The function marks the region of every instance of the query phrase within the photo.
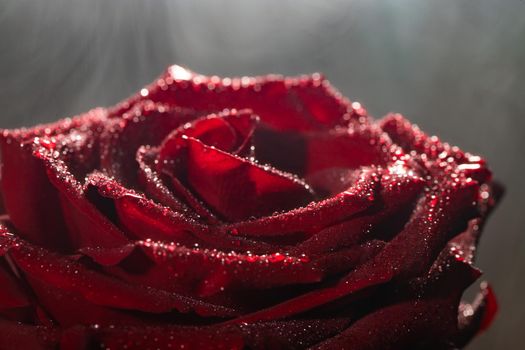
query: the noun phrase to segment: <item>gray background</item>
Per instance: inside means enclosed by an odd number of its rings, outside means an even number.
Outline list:
[[[99,105],[110,105],[127,96],[155,77],[169,64],[178,63],[207,74],[230,75],[252,75],[272,72],[291,74],[321,71],[347,96],[364,104],[374,116],[379,117],[390,111],[401,112],[424,129],[466,149],[487,157],[497,177],[508,186],[507,196],[490,221],[481,244],[478,262],[498,293],[501,309],[495,326],[471,345],[470,349],[523,349],[524,309],[525,241],[522,233],[525,222],[523,174],[525,170],[524,141],[525,121],[525,2],[521,0],[451,0],[249,1],[225,1],[41,0],[0,0],[0,127],[15,127],[53,120],[78,113]]]

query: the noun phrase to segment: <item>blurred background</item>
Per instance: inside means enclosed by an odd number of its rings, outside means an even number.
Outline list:
[[[203,73],[231,76],[254,75],[273,72],[291,75],[321,71],[350,99],[362,102],[375,117],[380,117],[391,111],[401,112],[427,132],[487,158],[496,175],[507,187],[506,197],[489,222],[480,246],[478,264],[485,272],[484,278],[492,282],[498,295],[501,308],[495,325],[471,345],[468,349],[517,349],[523,346],[523,328],[525,324],[525,242],[523,228],[525,224],[524,198],[525,150],[525,0],[434,0],[258,1],[79,0],[0,0],[0,127],[7,128],[31,125],[73,115],[97,106],[112,105],[154,79],[170,64],[177,63]]]

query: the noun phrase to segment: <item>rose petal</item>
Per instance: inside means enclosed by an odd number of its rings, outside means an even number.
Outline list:
[[[176,129],[167,136],[159,147],[157,162],[157,170],[161,172],[167,162],[178,158],[180,153],[184,148],[186,143],[182,137],[183,135],[197,139],[207,145],[217,148],[226,152],[236,154],[245,147],[254,131],[258,118],[248,110],[227,110],[217,114],[211,114],[187,124],[182,127]]]
[[[34,247],[22,241],[3,235],[0,239],[0,246],[7,246],[8,251],[17,267],[24,273],[30,281],[37,281],[47,288],[55,288],[63,291],[66,298],[68,294],[97,306],[129,310],[136,310],[153,313],[160,313],[169,312],[175,309],[181,312],[193,311],[202,316],[218,316],[223,317],[235,315],[236,311],[219,305],[214,305],[195,299],[177,294],[151,288],[131,285],[89,269],[72,259],[49,252],[41,248]],[[44,299],[45,294],[41,294]]]
[[[333,197],[320,201],[311,203],[304,207],[288,211],[280,214],[276,214],[258,219],[240,222],[224,226],[223,230],[232,234],[250,236],[276,236],[299,232],[315,232],[329,225],[346,220],[372,206],[374,201],[374,194],[377,189],[379,182],[377,174],[372,171],[364,171],[358,180],[353,186]]]
[[[270,164],[279,169],[291,172],[305,178],[317,190],[321,189],[327,196],[335,194],[344,189],[340,177],[364,166],[383,166],[403,157],[400,149],[393,145],[389,137],[376,126],[368,124],[349,124],[349,126],[336,128],[331,130],[305,133],[293,132],[279,132],[266,128],[259,128],[255,134],[255,149],[257,158],[260,162]]]
[[[371,260],[357,268],[345,277],[335,286],[311,292],[285,302],[240,318],[232,322],[250,322],[283,318],[315,307],[368,288],[388,282],[397,277],[415,276],[426,270],[446,243],[454,229],[461,223],[466,222],[473,209],[472,203],[478,189],[476,183],[465,181],[454,183],[443,189],[443,192],[436,195],[429,194],[422,200],[413,217],[402,231],[377,255]]]
[[[178,242],[184,244],[192,244],[197,242],[192,233],[196,231],[202,231],[206,229],[197,221],[180,213],[171,211],[169,208],[163,207],[144,197],[143,195],[124,187],[116,181],[100,173],[93,173],[88,176],[85,187],[85,191],[91,193],[92,197],[95,196],[111,200],[113,206],[121,228],[135,237],[143,239],[164,239]]]
[[[168,207],[177,212],[183,213],[188,216],[198,218],[198,213],[206,220],[210,222],[215,222],[217,221],[213,214],[201,204],[193,206],[197,213],[195,213],[184,203],[178,198],[176,198],[172,192],[164,183],[155,169],[154,162],[157,155],[157,152],[149,147],[142,146],[138,149],[136,157],[139,167],[139,180],[145,193],[150,197],[159,203]]]
[[[137,181],[137,164],[135,160],[135,150],[144,145],[157,146],[171,131],[195,118],[198,114],[191,110],[172,107],[161,104],[156,104],[151,101],[141,101],[119,118],[109,121],[105,124],[100,146],[101,150],[100,155],[101,168],[111,176],[115,177],[127,185],[135,185]]]
[[[187,180],[192,189],[211,207],[230,221],[236,221],[246,219],[252,216],[264,216],[279,210],[288,210],[307,203],[313,199],[308,187],[299,180],[269,167],[263,167],[249,161],[210,147],[195,139],[188,138],[186,142],[188,149]]]
[[[26,278],[33,291],[37,297],[39,302],[49,313],[55,322],[58,322],[61,326],[66,327],[82,324],[88,325],[93,324],[111,325],[112,324],[124,324],[139,325],[145,323],[141,319],[120,310],[95,304],[76,291],[68,290],[35,278],[28,274]]]
[[[295,78],[286,78],[274,75],[254,78],[228,78],[208,77],[200,75],[179,66],[171,66],[167,72],[156,81],[138,94],[116,108],[114,113],[118,115],[129,108],[142,99],[144,94],[152,101],[165,103],[177,106],[193,108],[198,111],[220,111],[226,108],[251,109],[262,118],[263,122],[279,130],[312,130],[322,128],[330,128],[336,125],[346,123],[346,119],[354,116],[353,110],[348,101],[344,98],[321,76],[317,74]],[[363,115],[355,113],[356,117]]]
[[[393,234],[405,224],[404,220],[423,189],[424,181],[410,169],[398,164],[382,171],[380,185],[375,204],[358,217],[325,228],[315,233],[309,238],[297,246],[294,250],[310,254],[320,253],[352,245],[367,238],[379,235],[382,239],[382,226],[386,226],[389,235]]]
[[[31,129],[3,130],[0,137],[0,146],[2,154],[1,183],[3,201],[11,220],[22,236],[35,243],[60,250],[67,250],[69,246],[66,226],[61,214],[59,197],[57,191],[50,183],[43,165],[41,161],[33,156],[33,146],[34,142],[40,146],[53,147],[56,141],[51,138],[56,135],[63,135],[78,128],[94,133],[97,126],[103,122],[107,113],[101,109],[95,109],[83,115],[51,124],[39,126]],[[41,232],[47,232],[44,237]],[[40,142],[42,137],[46,141]]]
[[[232,350],[244,348],[244,342],[240,333],[234,329],[211,327],[194,327],[172,326],[165,326],[163,327],[126,327],[98,328],[92,331],[96,343],[103,344],[104,348],[116,349],[120,349],[124,348],[129,350],[164,349],[174,348],[211,350],[214,349]]]
[[[55,158],[54,152],[50,152],[45,149],[41,148],[35,151],[35,155],[40,158],[43,162],[47,172],[49,180],[56,188],[59,192],[59,196],[62,210],[69,232],[69,239],[75,247],[92,246],[117,246],[122,245],[128,241],[124,234],[105,216],[100,212],[94,204],[89,201],[84,192],[83,187],[70,172],[68,168],[64,162]]]
[[[418,285],[417,290],[414,290],[415,299],[404,300],[411,294],[401,296],[402,300],[376,310],[359,319],[343,332],[328,340],[317,345],[314,349],[328,349],[345,347],[347,343],[352,345],[352,349],[369,349],[373,348],[388,349],[412,348],[416,344],[421,344],[417,348],[425,349],[438,343],[446,343],[457,331],[457,309],[461,295],[466,287],[479,277],[480,272],[464,262],[455,258],[447,247],[437,260],[426,276],[422,277],[420,284],[412,283],[412,286]]]
[[[380,122],[382,129],[398,144],[408,153],[414,151],[425,156],[423,161],[439,168],[444,168],[447,164],[452,165],[457,169],[461,170],[466,177],[470,177],[481,183],[490,180],[492,176],[490,171],[486,166],[485,161],[479,157],[471,155],[462,151],[458,148],[442,142],[436,136],[429,136],[420,130],[417,126],[413,125],[400,114],[390,114]],[[428,164],[427,167],[432,167]]]
[[[240,325],[247,346],[254,349],[284,349],[305,348],[309,347],[338,333],[343,330],[350,322],[349,318],[341,317],[330,319],[332,318],[319,319],[300,319],[280,321],[275,321]]]
[[[173,244],[158,242],[140,241],[135,243],[135,247],[143,251],[155,265],[145,274],[135,277],[133,281],[168,290],[182,291],[203,296],[209,296],[230,289],[263,289],[294,284],[319,282],[324,275],[324,271],[316,266],[327,268],[332,265],[326,260],[322,262],[313,261],[305,256],[291,256],[284,253],[279,253],[259,255],[255,254],[242,254],[234,252],[225,252],[214,249],[190,248]],[[84,253],[92,257],[98,262],[108,261],[107,256],[111,257],[118,253],[103,250],[83,249]],[[152,278],[152,276],[166,276],[163,278]],[[152,268],[159,271],[151,272]]]
[[[39,350],[51,350],[55,349],[58,342],[58,332],[55,330],[40,326],[23,325],[18,322],[7,321],[0,319],[0,349],[16,349]]]
[[[250,140],[258,118],[248,111],[238,111],[233,110],[215,114],[209,115],[177,129],[167,136],[158,150],[158,155],[155,159],[157,174],[148,173],[143,176],[147,181],[148,189],[158,198],[172,197],[172,195],[166,195],[166,190],[161,178],[167,175],[170,179],[171,188],[178,197],[182,198],[201,216],[211,223],[219,223],[215,217],[200,200],[195,197],[181,181],[186,177],[185,166],[180,164],[181,157],[185,158],[187,149],[184,136],[197,138],[210,145],[226,151],[241,155],[251,152]],[[143,149],[138,156],[144,164],[147,155]],[[172,162],[178,163],[176,169],[170,169]],[[178,175],[172,176],[173,170]],[[156,186],[152,186],[155,182]]]
[[[486,282],[482,282],[480,286],[480,291],[474,300],[471,304],[466,303],[462,303],[459,308],[458,322],[459,326],[458,334],[453,338],[454,344],[461,348],[467,345],[472,339],[476,335],[486,330],[494,320],[498,309],[498,304],[491,287]]]
[[[15,276],[13,274],[5,258],[0,258],[0,284],[3,288],[0,288],[0,312],[4,309],[16,308],[29,306],[31,304],[26,293]]]

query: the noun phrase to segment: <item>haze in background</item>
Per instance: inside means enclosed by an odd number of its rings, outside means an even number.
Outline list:
[[[507,195],[489,222],[481,243],[478,264],[495,287],[501,306],[499,317],[493,328],[473,343],[469,349],[516,349],[523,345],[523,326],[525,322],[525,303],[522,296],[525,290],[524,188],[525,160],[525,2],[521,0],[440,0],[266,1],[254,2],[250,1],[72,0],[0,0],[0,127],[16,127],[51,121],[85,111],[95,106],[114,104],[152,80],[168,65],[178,63],[207,74],[243,76],[274,72],[291,75],[321,70],[349,99],[361,101],[374,116],[379,117],[390,111],[401,112],[425,130],[465,149],[486,156],[498,178],[507,185]]]

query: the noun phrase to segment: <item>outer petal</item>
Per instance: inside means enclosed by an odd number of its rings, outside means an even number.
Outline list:
[[[173,66],[155,82],[113,110],[115,115],[121,114],[139,101],[146,98],[156,102],[160,102],[183,107],[189,107],[199,111],[220,111],[226,108],[235,108],[239,109],[248,108],[261,117],[263,122],[278,130],[312,130],[322,128],[327,129],[339,124],[345,124],[347,120],[355,115],[359,117],[359,113],[354,113],[347,100],[342,97],[323,77],[318,74],[296,78],[286,78],[274,75],[254,78],[231,78],[208,77],[198,74],[179,66]]]
[[[173,244],[148,241],[139,241],[134,244],[135,249],[143,252],[154,265],[149,267],[147,272],[137,276],[129,273],[119,274],[132,282],[148,285],[159,288],[204,296],[209,296],[224,291],[243,289],[264,289],[288,285],[318,282],[324,275],[324,269],[334,264],[327,260],[320,264],[306,256],[293,256],[285,253],[263,254],[244,254],[232,252],[225,252],[214,249],[190,248]],[[117,251],[97,249],[84,249],[83,253],[93,257],[96,262],[113,264],[119,263],[132,254],[128,249]]]
[[[97,109],[78,117],[63,120],[54,124],[42,125],[32,129],[4,130],[0,137],[0,146],[2,154],[1,186],[4,204],[12,222],[17,228],[21,235],[33,242],[60,250],[67,249],[69,245],[66,232],[66,226],[60,210],[60,202],[58,194],[47,178],[45,168],[41,161],[33,156],[33,142],[40,143],[38,138],[48,138],[41,146],[49,146],[55,143],[54,136],[59,135],[64,135],[78,128],[83,133],[96,133],[96,128],[105,120],[105,110]],[[46,232],[46,236],[42,236],[42,232]]]
[[[40,148],[35,151],[36,156],[40,158],[46,169],[50,182],[55,186],[58,191],[63,213],[68,229],[69,239],[75,247],[92,246],[116,246],[124,244],[127,240],[126,236],[105,216],[103,215],[95,205],[88,200],[82,186],[72,174],[66,164],[61,160],[57,159],[54,150],[49,150],[44,148]]]
[[[35,247],[4,233],[0,238],[0,247],[7,251],[16,265],[31,283],[37,282],[32,286],[40,299],[48,306],[61,308],[70,303],[74,306],[75,300],[79,300],[83,305],[93,305],[108,314],[111,309],[106,310],[99,307],[125,310],[135,310],[157,314],[177,310],[184,313],[194,311],[202,316],[234,316],[237,311],[218,305],[214,305],[181,295],[151,288],[131,285],[90,269],[73,259],[66,257]],[[55,288],[58,294],[63,296],[66,304],[59,304],[56,299],[57,295],[49,292]],[[69,316],[82,317],[84,313],[76,313]],[[58,315],[61,310],[51,310],[53,315]],[[85,310],[88,316],[90,310]]]
[[[434,196],[430,194],[425,197],[411,220],[401,232],[377,255],[372,259],[347,275],[335,286],[311,292],[264,310],[240,318],[233,322],[249,322],[282,318],[305,311],[359,291],[391,281],[395,278],[405,278],[418,275],[425,271],[432,263],[453,233],[455,228],[471,215],[473,198],[475,198],[477,187],[474,183],[465,182],[461,185],[455,185]]]
[[[346,221],[327,227],[317,232],[293,249],[308,254],[321,253],[346,247],[371,238],[389,239],[402,228],[424,186],[424,182],[416,173],[399,162],[398,164],[381,171],[380,190],[376,191],[376,197],[373,205],[363,213]]]
[[[46,327],[39,327],[28,325],[23,325],[17,322],[8,321],[0,319],[0,349],[16,349],[39,350],[51,350],[56,349],[59,337],[57,331]]]
[[[115,180],[106,176],[101,173],[93,173],[88,176],[85,190],[95,202],[110,201],[109,205],[116,216],[114,219],[120,227],[132,236],[142,239],[156,239],[174,241],[185,244],[192,244],[198,242],[192,232],[202,231],[206,229],[203,225],[196,220],[182,213],[172,211],[168,208],[161,206],[146,198],[141,194],[135,191],[127,189]]]

